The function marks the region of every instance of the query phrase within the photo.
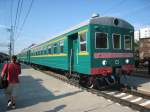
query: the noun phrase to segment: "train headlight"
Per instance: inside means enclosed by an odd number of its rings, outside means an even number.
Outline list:
[[[127,64],[131,61],[128,59],[126,59],[125,62]]]
[[[107,61],[105,60],[103,60],[102,63],[102,65],[107,65]]]

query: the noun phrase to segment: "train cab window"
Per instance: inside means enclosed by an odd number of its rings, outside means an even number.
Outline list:
[[[48,54],[52,54],[51,46],[48,46]]]
[[[132,43],[131,36],[124,36],[124,48],[127,50],[131,50],[132,46],[132,44],[131,41]]]
[[[80,51],[87,51],[86,48],[86,42],[87,44],[86,36],[87,32],[84,32],[79,34],[80,40]]]
[[[60,41],[60,53],[64,53],[64,41]]]
[[[96,35],[96,48],[108,48],[108,40],[107,35],[108,34],[104,33],[97,32]]]
[[[113,34],[113,48],[116,49],[120,49],[121,47],[121,39],[119,34]]]
[[[54,52],[55,55],[57,52],[57,44],[54,44],[53,48]]]

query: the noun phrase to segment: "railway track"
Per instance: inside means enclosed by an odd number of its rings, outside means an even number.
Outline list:
[[[149,96],[145,94],[139,93],[135,91],[128,90],[127,88],[125,89],[110,89],[102,90],[98,90],[91,88],[86,88],[82,86],[79,85],[78,81],[74,80],[69,80],[64,76],[47,70],[43,70],[39,69],[38,70],[56,78],[65,82],[72,85],[77,87],[82,88],[82,89],[97,95],[99,96],[103,96],[105,98],[113,101],[118,103],[132,108],[133,109],[137,110],[141,112],[150,112],[150,96]]]

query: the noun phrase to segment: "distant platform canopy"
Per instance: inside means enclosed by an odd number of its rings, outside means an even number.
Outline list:
[[[9,55],[4,53],[0,52],[0,60],[1,62],[5,60],[9,59]]]

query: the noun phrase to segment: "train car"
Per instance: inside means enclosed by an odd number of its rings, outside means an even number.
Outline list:
[[[30,61],[30,49],[28,48],[23,50],[17,55],[18,61],[24,62],[22,63],[27,63],[27,65]]]
[[[89,87],[93,86],[100,87],[105,84],[110,85],[115,83],[119,83],[119,76],[116,74],[122,73],[127,74],[131,73],[134,68],[133,46],[134,38],[134,29],[132,25],[126,21],[118,18],[112,17],[103,17],[95,16],[89,20],[71,28],[50,40],[39,45],[37,45],[28,50],[30,54],[28,61],[29,63],[41,65],[56,69],[63,70],[66,72],[67,76],[74,74],[78,75],[80,79],[80,83],[88,86]]]

